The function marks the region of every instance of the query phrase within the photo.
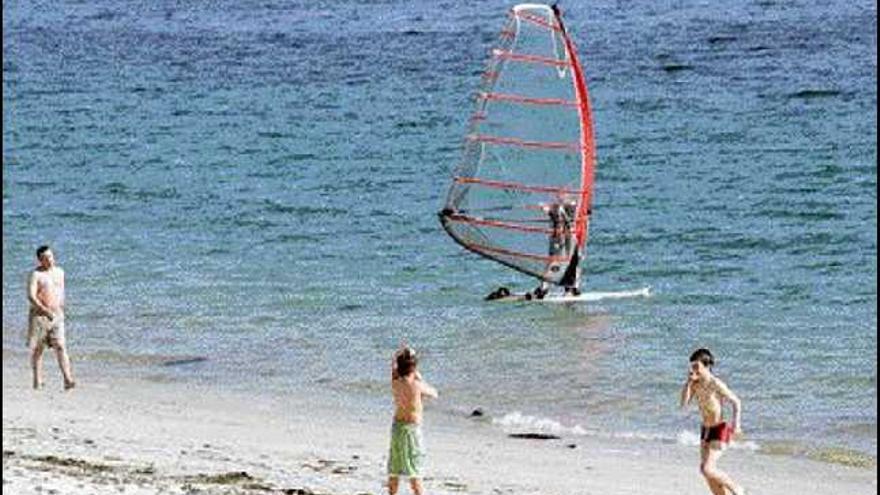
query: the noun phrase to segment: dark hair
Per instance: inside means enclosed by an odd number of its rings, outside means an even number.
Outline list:
[[[415,352],[408,348],[405,348],[397,357],[397,372],[399,377],[404,377],[412,373],[416,369],[418,362]]]
[[[692,353],[690,357],[690,362],[696,362],[698,361],[708,368],[714,367],[714,358],[712,354],[709,350],[704,348],[700,348]]]
[[[42,245],[37,248],[36,252],[36,256],[38,259],[42,257],[42,255],[51,248],[47,245]]]

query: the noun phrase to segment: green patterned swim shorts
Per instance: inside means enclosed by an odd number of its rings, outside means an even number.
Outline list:
[[[422,444],[421,428],[419,424],[394,421],[391,430],[391,440],[388,464],[388,476],[403,476],[417,478],[421,477],[425,454]]]

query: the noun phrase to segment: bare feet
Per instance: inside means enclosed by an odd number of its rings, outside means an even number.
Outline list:
[[[41,382],[34,382],[33,385],[33,389],[35,390],[39,390],[43,388],[43,383]]]

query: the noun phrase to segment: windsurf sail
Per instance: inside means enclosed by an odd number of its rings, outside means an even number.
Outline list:
[[[514,269],[553,284],[578,286],[580,266],[585,258],[591,211],[595,162],[595,150],[591,112],[585,78],[573,44],[557,8],[541,4],[521,4],[512,8],[489,57],[476,98],[476,108],[470,118],[461,161],[455,168],[444,207],[439,216],[444,229],[457,242],[469,250]]]

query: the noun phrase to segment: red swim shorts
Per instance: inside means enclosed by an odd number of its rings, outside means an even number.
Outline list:
[[[732,435],[732,428],[727,422],[722,422],[710,427],[702,426],[700,436],[702,442],[707,443],[715,441],[723,443],[729,443]]]

